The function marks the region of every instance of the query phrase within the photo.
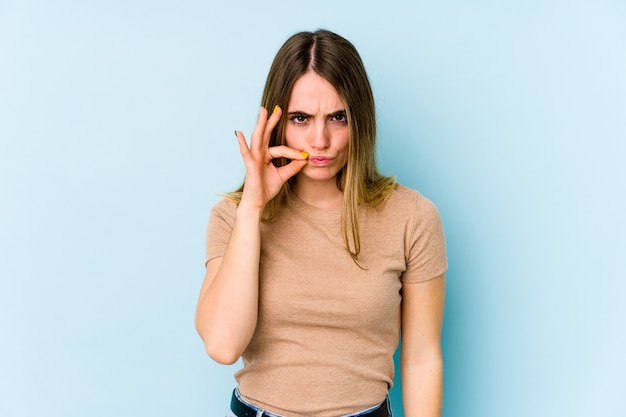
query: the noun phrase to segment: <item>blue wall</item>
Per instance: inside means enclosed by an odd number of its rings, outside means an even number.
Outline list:
[[[195,304],[203,274],[204,232],[209,209],[217,200],[216,193],[234,188],[244,175],[232,129],[252,130],[266,72],[275,51],[292,32],[325,26],[351,39],[363,55],[376,94],[380,121],[380,162],[385,171],[431,198],[440,208],[447,232],[450,267],[443,339],[446,368],[444,416],[448,417],[545,416],[623,416],[626,412],[624,396],[626,308],[623,265],[625,257],[626,7],[622,1],[553,1],[331,2],[297,3],[285,2],[115,1],[2,1],[0,7],[0,416],[49,416],[224,415],[237,367],[215,365],[206,356],[192,324]]]

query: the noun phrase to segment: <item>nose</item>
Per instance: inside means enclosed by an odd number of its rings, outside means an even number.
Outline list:
[[[316,126],[312,140],[311,146],[315,149],[325,149],[329,147],[330,143],[330,137],[329,133],[328,128],[325,123],[321,123]]]

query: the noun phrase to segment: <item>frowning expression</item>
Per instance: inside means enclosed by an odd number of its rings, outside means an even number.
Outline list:
[[[339,171],[344,167],[348,158],[349,128],[344,104],[336,89],[326,80],[314,72],[307,72],[295,82],[290,97],[287,109],[287,123],[285,133],[287,146],[309,154],[309,163],[298,175],[299,179],[305,177],[311,180],[320,181],[334,180]]]

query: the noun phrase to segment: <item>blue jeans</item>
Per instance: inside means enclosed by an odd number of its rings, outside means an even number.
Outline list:
[[[234,393],[237,399],[251,408],[257,411],[257,415],[261,415],[269,417],[284,417],[284,416],[276,414],[263,410],[256,406],[243,399],[237,388]],[[358,417],[375,409],[381,405],[382,402],[367,409],[351,414],[340,417]],[[389,417],[393,417],[389,396],[387,396],[383,403],[387,403],[386,404],[388,415]],[[225,417],[239,417],[230,410],[229,410]]]

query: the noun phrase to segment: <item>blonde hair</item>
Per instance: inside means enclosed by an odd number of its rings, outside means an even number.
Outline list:
[[[358,223],[358,206],[375,207],[384,202],[394,189],[396,179],[379,174],[376,163],[376,124],[374,100],[370,84],[362,61],[355,47],[346,39],[328,30],[319,30],[314,32],[300,32],[290,37],[279,50],[271,66],[262,97],[262,106],[269,109],[277,105],[286,110],[294,83],[304,74],[312,71],[324,78],[335,88],[345,105],[350,134],[348,149],[348,160],[337,176],[337,185],[344,193],[342,212],[342,231],[346,249],[357,264],[361,248]],[[264,220],[271,220],[277,217],[282,206],[287,202],[292,191],[295,179],[293,176],[264,208]],[[269,146],[286,145],[285,134],[286,117],[282,119],[271,134]],[[228,198],[239,204],[243,189],[243,184],[237,191],[227,194]],[[287,160],[283,159],[274,162],[279,166],[286,164]]]

